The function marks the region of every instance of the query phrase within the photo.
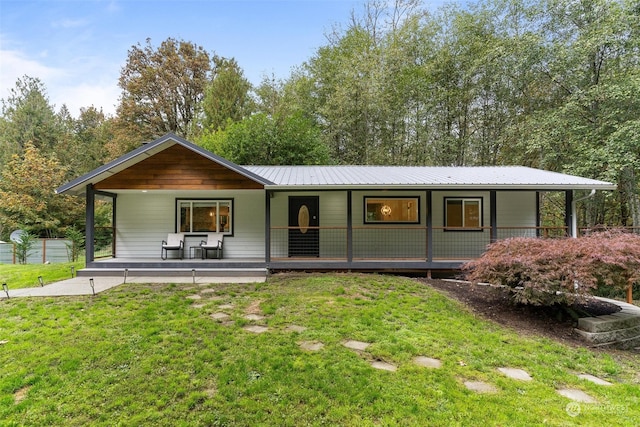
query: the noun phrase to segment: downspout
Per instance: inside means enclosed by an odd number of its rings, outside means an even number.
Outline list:
[[[572,218],[572,224],[571,234],[573,238],[578,238],[577,223],[577,202],[585,200],[590,198],[594,196],[596,192],[596,189],[592,189],[589,195],[586,196],[579,199],[574,199],[571,204]]]

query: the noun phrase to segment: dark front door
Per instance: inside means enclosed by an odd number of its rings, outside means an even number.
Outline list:
[[[293,196],[289,196],[289,257],[319,257],[319,217],[319,197],[315,196],[307,196],[303,197]]]

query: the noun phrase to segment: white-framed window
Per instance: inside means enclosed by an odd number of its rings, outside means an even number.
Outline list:
[[[210,232],[222,232],[229,235],[233,233],[233,199],[217,200],[183,199],[176,200],[178,231],[187,233]]]
[[[482,210],[482,198],[477,198],[466,197],[462,198],[445,198],[445,222],[444,226],[448,229],[481,229],[483,225]]]
[[[364,197],[364,223],[371,224],[382,223],[401,224],[405,223],[410,224],[420,224],[420,215],[419,211],[420,201],[420,197]]]

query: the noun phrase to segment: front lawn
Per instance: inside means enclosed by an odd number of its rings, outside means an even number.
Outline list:
[[[629,354],[599,352],[566,346],[547,339],[523,336],[480,319],[454,301],[418,281],[390,276],[338,274],[298,274],[271,277],[266,284],[220,285],[127,284],[93,297],[0,300],[0,420],[6,425],[32,425],[277,426],[325,425],[370,426],[400,425],[419,426],[534,426],[538,425],[633,426],[640,424],[640,361]],[[598,403],[576,405],[555,391],[562,387],[580,389],[596,399]],[[496,369],[500,367],[524,368],[534,379],[529,382],[510,379]],[[464,381],[482,381],[495,386],[496,393],[482,394],[465,389]],[[412,361],[419,355],[442,360],[440,369],[420,367]],[[576,377],[585,372],[613,382],[613,386],[600,386]],[[348,339],[372,343],[361,353],[343,346]],[[372,368],[372,361],[383,361],[398,367],[395,373]],[[269,329],[257,335],[242,328],[259,323]],[[302,344],[323,344],[317,352],[300,348]]]
[[[38,278],[40,275],[45,285],[54,282],[71,278],[72,266],[75,272],[84,267],[84,259],[76,262],[41,264],[28,264],[24,265],[18,264],[0,264],[0,285],[6,283],[9,289],[15,289],[40,286]]]

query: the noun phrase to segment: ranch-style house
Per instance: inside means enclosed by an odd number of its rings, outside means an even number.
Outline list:
[[[179,269],[206,268],[210,269],[321,270],[427,271],[458,268],[466,261],[480,256],[488,244],[499,239],[518,236],[575,235],[576,190],[614,190],[617,186],[607,182],[519,166],[469,167],[351,166],[239,166],[173,134],[167,134],[58,188],[56,192],[86,197],[86,267],[92,269],[136,268]],[[565,226],[554,229],[540,227],[540,195],[544,192],[564,193]],[[112,224],[108,228],[108,257],[98,258],[95,254],[105,230],[95,226],[96,205],[105,201],[111,205]],[[221,250],[204,253],[200,244],[208,239],[220,240]],[[179,250],[162,250],[168,238],[179,239]]]

